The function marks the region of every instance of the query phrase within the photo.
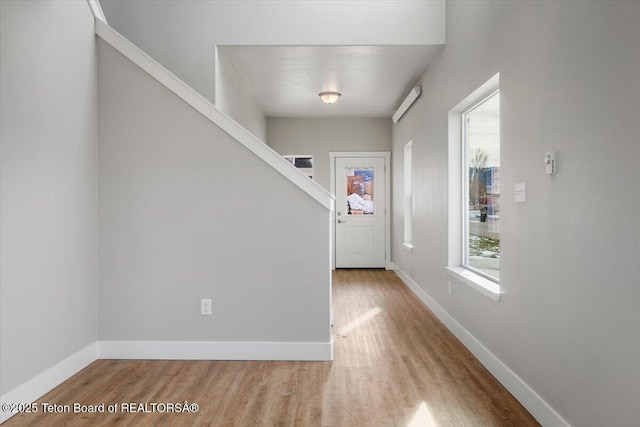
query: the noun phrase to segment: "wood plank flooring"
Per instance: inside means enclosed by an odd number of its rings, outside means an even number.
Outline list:
[[[392,272],[379,270],[337,270],[333,277],[335,361],[329,362],[160,361],[98,360],[46,395],[39,401],[63,405],[84,404],[194,402],[200,405],[198,413],[145,413],[53,414],[19,414],[2,425],[7,427],[40,425],[45,426],[345,426],[441,427],[534,426],[539,425],[531,416],[445,328]]]

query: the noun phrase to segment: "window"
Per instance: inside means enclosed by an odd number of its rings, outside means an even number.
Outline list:
[[[496,91],[462,113],[462,149],[463,163],[462,192],[463,196],[462,265],[466,268],[493,281],[499,282],[500,276],[500,112],[500,93]]]
[[[375,182],[375,166],[360,166],[356,167],[350,166],[345,166],[346,182],[347,215],[376,215],[374,198]]]
[[[490,79],[462,100],[448,112],[448,165],[449,175],[448,190],[449,194],[448,207],[448,263],[446,267],[447,275],[458,283],[467,285],[495,301],[501,300],[500,272],[500,112],[499,73]],[[448,281],[450,294],[452,281]]]
[[[412,178],[412,141],[411,141],[404,145],[404,245],[407,249],[412,250],[413,234],[412,230],[413,214]]]
[[[306,175],[311,179],[313,179],[313,156],[309,155],[285,155],[284,158]]]

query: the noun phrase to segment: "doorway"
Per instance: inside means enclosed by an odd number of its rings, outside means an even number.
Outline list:
[[[332,193],[336,198],[332,224],[333,250],[333,267],[338,268],[383,268],[390,269],[390,176],[390,152],[331,152],[330,157],[330,184]]]

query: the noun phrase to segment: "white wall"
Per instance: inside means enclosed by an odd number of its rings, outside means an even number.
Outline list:
[[[204,42],[222,45],[415,45],[439,45],[445,42],[445,0],[418,1],[414,0],[310,0],[305,1],[275,0],[249,0],[245,1],[227,0],[210,1],[186,0],[167,0],[152,2],[145,0],[102,0],[101,4],[107,19],[116,29],[120,28],[133,31],[158,47],[168,42],[180,43],[187,41],[188,33],[194,28],[201,34]],[[163,38],[152,43],[152,33]],[[370,27],[374,21],[376,25],[374,32]],[[198,41],[188,40],[190,46]]]
[[[217,27],[200,14],[196,2],[135,1],[99,0],[108,23],[112,27],[213,103],[215,88],[215,40],[202,37],[209,27]],[[200,15],[199,21],[194,21],[191,17]],[[201,3],[217,3],[215,2],[197,2]]]
[[[44,1],[10,2],[1,1],[0,6],[0,118],[1,175],[0,256],[0,394],[4,395],[97,340],[98,225],[97,196],[97,96],[95,43],[92,12],[85,1]]]
[[[99,97],[100,295],[100,341],[300,342],[330,343],[330,308],[329,211],[229,136],[104,42],[98,41]],[[213,316],[200,316],[200,298],[212,298]]]
[[[261,108],[257,105],[252,96],[243,85],[237,73],[221,51],[217,51],[216,56],[215,79],[215,105],[221,110],[259,138],[264,141],[266,137],[266,118]]]
[[[572,426],[636,426],[640,417],[640,251],[640,142],[640,2],[551,2],[447,1],[447,45],[422,78],[423,95],[393,130],[394,166],[393,260],[400,268],[567,420]],[[501,285],[505,293],[501,302],[493,301],[462,283],[453,282],[453,295],[447,295],[447,213],[448,158],[447,111],[496,73],[500,72],[501,103],[502,257]],[[414,253],[403,250],[402,149],[407,141],[413,140],[415,217],[414,222]],[[552,177],[544,175],[543,155],[549,148],[558,150],[558,174]],[[527,182],[527,203],[513,204],[513,184]]]
[[[272,118],[267,120],[267,144],[282,155],[314,155],[314,180],[329,191],[330,179],[330,170],[329,153],[333,151],[391,151],[391,135],[392,123],[390,118]]]
[[[158,1],[136,0],[101,0],[102,7],[110,25],[210,101],[218,100],[214,93],[221,88],[215,81],[216,68],[215,47],[221,45],[266,46],[303,45],[440,45],[444,43],[445,32],[444,28],[445,0],[423,1],[343,1],[262,1],[192,1],[172,0]],[[245,124],[241,110],[224,108],[238,123]],[[230,78],[225,84],[234,82]],[[371,29],[375,21],[375,30]]]

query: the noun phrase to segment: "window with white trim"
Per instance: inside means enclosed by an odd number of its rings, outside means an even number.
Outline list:
[[[452,284],[460,283],[467,285],[495,301],[501,300],[500,268],[500,113],[499,74],[496,74],[462,100],[448,112],[448,223],[448,262],[446,267],[447,275],[455,281],[448,281],[449,293],[452,293]]]
[[[409,249],[413,249],[413,230],[412,232],[413,214],[412,165],[412,141],[411,141],[404,145],[404,246]]]
[[[315,178],[314,177],[313,162],[313,155],[284,155],[283,157],[288,161],[311,179]]]
[[[500,103],[499,90],[488,95],[462,112],[462,193],[463,197],[462,212],[463,216],[462,225],[462,266],[494,282],[499,282],[500,275]]]

